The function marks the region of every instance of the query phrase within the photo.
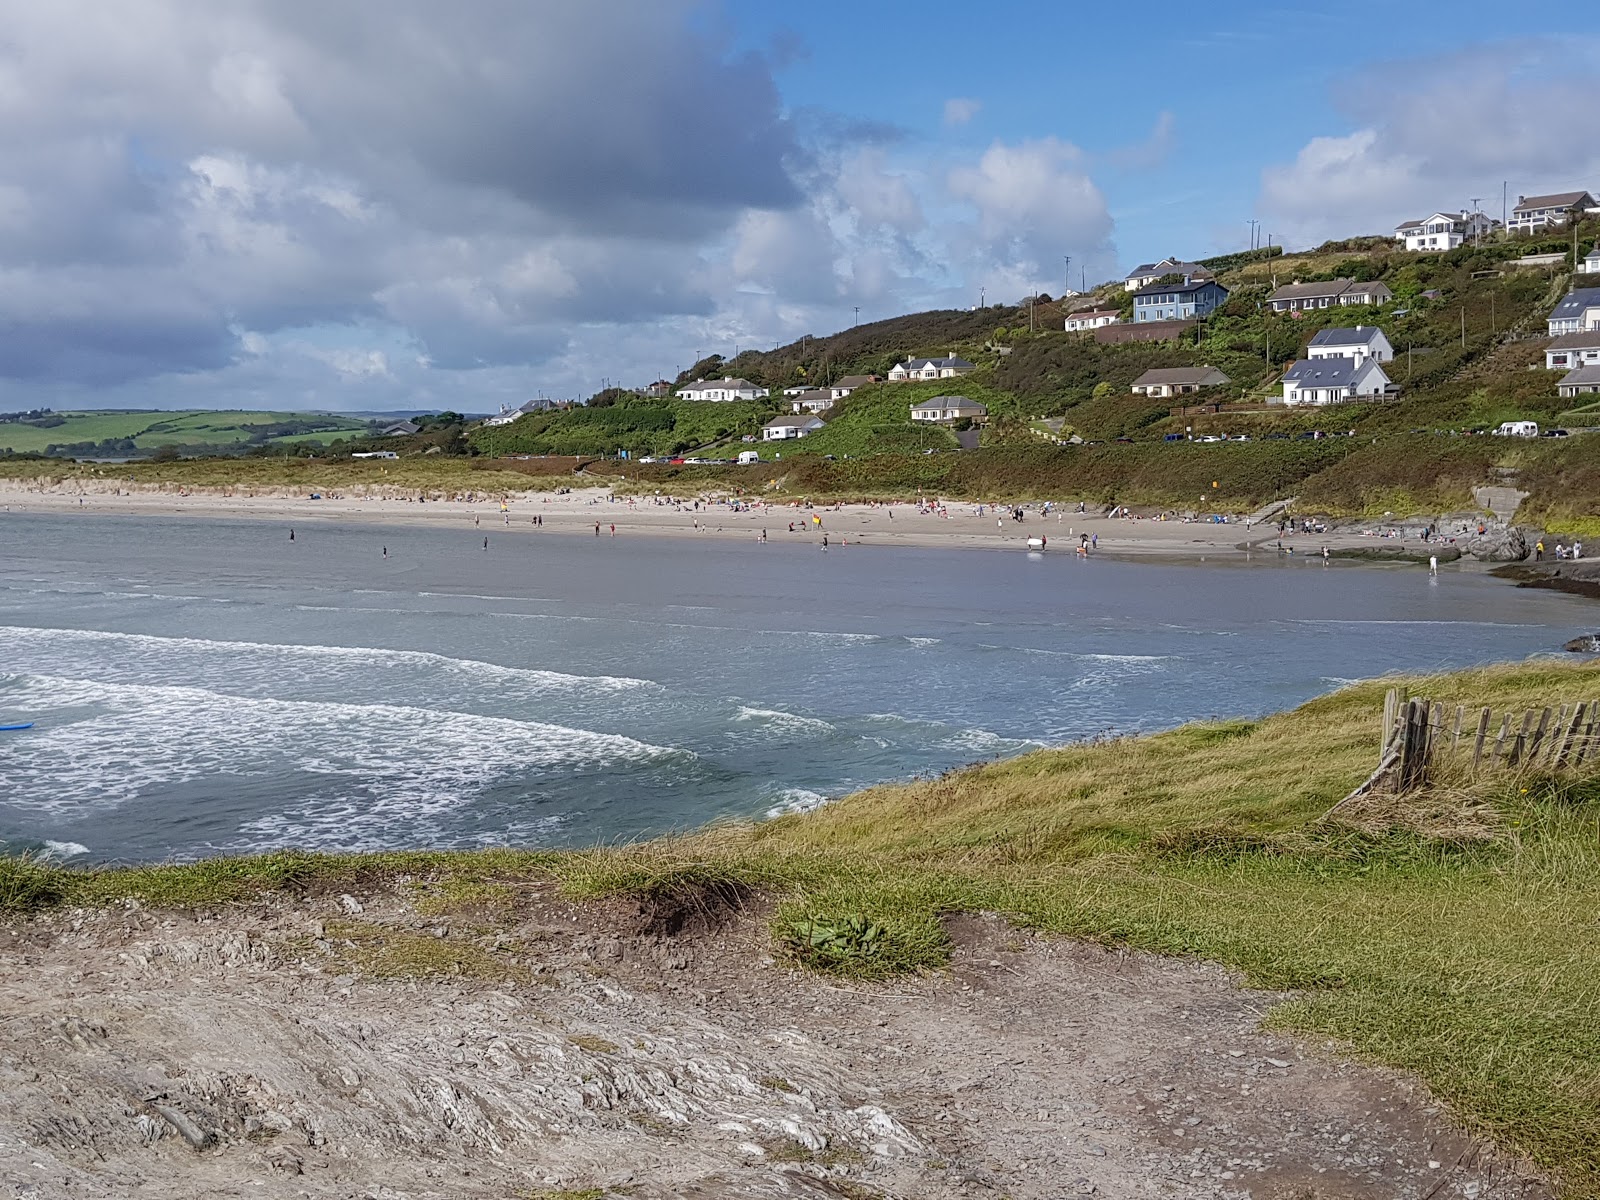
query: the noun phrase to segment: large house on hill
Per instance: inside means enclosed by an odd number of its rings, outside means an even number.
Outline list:
[[[1533,232],[1551,227],[1562,226],[1596,208],[1596,200],[1586,190],[1565,193],[1519,198],[1517,205],[1512,209],[1508,229],[1514,232]]]
[[[910,419],[915,422],[946,423],[969,419],[981,421],[987,417],[987,406],[962,396],[941,396],[910,406]]]
[[[1380,399],[1388,393],[1392,385],[1386,374],[1375,359],[1338,356],[1320,359],[1306,359],[1295,362],[1284,375],[1282,403],[1289,406],[1313,405],[1319,406],[1364,399]]]
[[[1148,369],[1131,383],[1131,393],[1156,398],[1169,398],[1174,396],[1194,393],[1206,388],[1226,385],[1231,381],[1224,373],[1214,368],[1202,365],[1195,367]]]
[[[1134,294],[1134,323],[1142,323],[1203,318],[1227,301],[1230,291],[1214,280],[1186,277],[1181,283],[1155,284],[1142,288]]]
[[[794,414],[808,413],[814,414],[831,409],[836,401],[833,392],[825,388],[804,391],[790,398],[791,408]]]
[[[1139,264],[1126,276],[1124,286],[1126,291],[1137,291],[1148,286],[1164,276],[1176,274],[1198,280],[1210,280],[1215,277],[1208,269],[1196,263],[1188,262],[1169,257],[1154,263]]]
[[[1382,305],[1393,299],[1392,289],[1380,282],[1357,282],[1351,279],[1341,279],[1308,283],[1297,282],[1277,288],[1267,299],[1274,311],[1283,312],[1301,311],[1348,305]]]
[[[1337,357],[1350,357],[1359,360],[1370,357],[1381,363],[1393,361],[1394,352],[1391,344],[1382,330],[1375,326],[1358,326],[1351,328],[1329,328],[1318,331],[1310,341],[1306,357],[1312,360]]]
[[[678,390],[678,398],[694,401],[725,402],[748,401],[768,397],[768,389],[754,384],[742,378],[725,377],[718,380],[699,380]]]
[[[1558,395],[1564,398],[1600,393],[1600,366],[1587,366],[1571,371],[1558,383]]]
[[[858,388],[879,382],[879,377],[874,374],[858,374],[843,376],[828,386],[828,390],[834,399],[842,399],[847,397]]]
[[[1575,289],[1560,301],[1552,311],[1548,320],[1548,332],[1551,336],[1592,331],[1600,328],[1600,287]]]
[[[1545,349],[1545,365],[1547,370],[1569,370],[1585,366],[1600,365],[1600,327],[1592,331],[1563,334],[1554,338]]]
[[[1404,222],[1396,228],[1396,236],[1409,251],[1449,251],[1492,232],[1498,223],[1480,212],[1437,212],[1421,220]]]
[[[964,376],[976,369],[973,364],[952,354],[939,359],[909,359],[892,367],[888,373],[889,381],[928,380]]]

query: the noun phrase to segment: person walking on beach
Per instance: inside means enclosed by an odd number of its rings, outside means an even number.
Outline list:
[[[1542,561],[1545,548],[1542,538],[1536,542],[1535,551],[1535,562]]]
[[[594,528],[594,536],[598,538],[600,535],[600,522],[596,521]]]
[[[611,523],[609,527],[610,531],[610,535],[613,539],[616,535],[616,527],[614,523]]]
[[[485,536],[483,543],[483,549],[487,552],[489,541],[488,536]]]
[[[289,539],[291,542],[295,541],[295,532],[292,528],[289,532]]]
[[[382,547],[382,557],[387,560],[387,549],[386,545]]]
[[[826,550],[829,545],[828,533],[824,532],[822,540],[822,548]]]
[[[1097,550],[1098,546],[1098,534],[1096,533],[1091,536],[1091,545],[1093,549]]]
[[[1430,555],[1429,564],[1429,572],[1431,577],[1436,577],[1438,573],[1438,559],[1436,555]]]

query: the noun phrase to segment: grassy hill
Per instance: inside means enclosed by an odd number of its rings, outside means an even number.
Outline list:
[[[237,450],[277,440],[324,442],[370,431],[373,423],[365,419],[310,413],[224,410],[161,411],[88,410],[0,416],[0,452],[125,456],[144,455],[166,445],[190,452]]]
[[[669,455],[695,450],[731,437],[756,433],[763,422],[778,410],[776,403],[713,403],[629,396],[607,405],[529,415],[508,426],[474,428],[469,437],[476,452],[494,454],[615,455],[620,448],[634,455]]]

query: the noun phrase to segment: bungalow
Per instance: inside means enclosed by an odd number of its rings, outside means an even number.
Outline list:
[[[1370,357],[1381,363],[1393,361],[1394,352],[1391,344],[1382,330],[1375,326],[1358,326],[1351,328],[1329,328],[1318,331],[1310,341],[1306,357],[1311,360],[1338,357],[1350,357],[1359,360]]]
[[[1334,280],[1309,283],[1297,282],[1277,288],[1267,299],[1274,311],[1302,311],[1354,304],[1379,305],[1386,303],[1394,297],[1390,288],[1379,282],[1358,283],[1352,279],[1343,278]]]
[[[1447,251],[1492,232],[1497,223],[1483,213],[1462,211],[1458,213],[1439,212],[1421,220],[1404,222],[1396,228],[1396,237],[1403,242],[1407,251]]]
[[[1555,306],[1547,322],[1548,332],[1551,336],[1592,331],[1600,328],[1600,287],[1574,289]]]
[[[1155,285],[1145,287],[1134,293],[1134,323],[1203,318],[1227,301],[1229,291],[1212,279],[1196,279],[1191,276],[1179,284]]]
[[[409,420],[402,420],[383,429],[380,435],[386,437],[415,435],[420,432],[420,426]]]
[[[1553,339],[1547,346],[1545,352],[1547,370],[1566,370],[1600,364],[1600,328],[1593,331],[1564,334]]]
[[[1075,312],[1065,318],[1065,332],[1082,332],[1117,323],[1121,320],[1120,314],[1117,310],[1107,309],[1094,309]]]
[[[939,359],[909,359],[892,367],[888,374],[889,381],[928,380],[964,376],[976,369],[973,364],[952,354]]]
[[[1600,274],[1600,242],[1597,242],[1590,252],[1585,256],[1579,268],[1581,273]]]
[[[855,389],[879,382],[879,378],[874,374],[845,375],[828,387],[834,400],[845,398],[850,395]]]
[[[1333,358],[1297,360],[1284,375],[1282,403],[1289,406],[1315,405],[1320,406],[1360,399],[1382,398],[1392,386],[1386,374],[1374,358],[1333,357]]]
[[[651,398],[666,398],[671,396],[674,384],[663,379],[659,379],[646,386],[644,390],[644,396]]]
[[[483,422],[484,427],[493,427],[511,424],[522,417],[537,412],[544,411],[552,407],[554,402],[547,399],[537,399],[528,401],[514,409],[508,409],[502,406],[497,415],[487,418]]]
[[[939,396],[910,407],[910,419],[915,422],[939,423],[960,421],[965,419],[982,420],[987,417],[987,407],[964,396]]]
[[[1176,274],[1199,280],[1211,280],[1215,275],[1199,264],[1168,257],[1154,263],[1141,264],[1127,275],[1124,286],[1126,291],[1133,292],[1146,287],[1165,275]]]
[[[783,389],[783,396],[791,398],[800,395],[813,389],[811,384],[803,384]]]
[[[1558,384],[1558,392],[1561,397],[1573,397],[1585,394],[1600,393],[1600,366],[1586,366],[1569,372]]]
[[[804,437],[824,427],[824,421],[813,415],[778,416],[764,424],[761,431],[763,441],[788,440]]]
[[[724,377],[718,380],[700,380],[679,390],[678,398],[694,401],[724,402],[747,401],[768,397],[768,390],[741,378]]]
[[[836,401],[833,393],[827,389],[812,389],[791,398],[791,409],[794,414],[807,413],[815,414],[830,409]]]
[[[1514,232],[1532,232],[1551,227],[1564,225],[1596,206],[1595,200],[1586,190],[1565,193],[1527,197],[1519,197],[1518,204],[1512,209],[1508,229]]]
[[[1195,367],[1156,369],[1148,370],[1135,379],[1131,386],[1132,394],[1158,398],[1164,398],[1197,392],[1205,388],[1225,385],[1230,382],[1230,378],[1217,369],[1202,365]]]

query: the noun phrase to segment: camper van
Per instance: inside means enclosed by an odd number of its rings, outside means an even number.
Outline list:
[[[1510,421],[1502,424],[1494,433],[1499,436],[1535,438],[1539,436],[1539,428],[1537,423],[1532,421]]]
[[[738,465],[750,465],[760,462],[759,452],[752,450],[746,450],[739,453],[737,457],[737,461]]]

